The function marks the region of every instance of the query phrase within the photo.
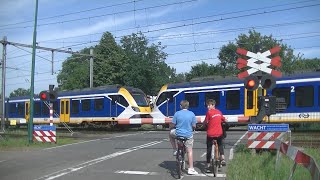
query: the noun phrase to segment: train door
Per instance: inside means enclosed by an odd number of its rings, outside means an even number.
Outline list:
[[[245,87],[244,90],[244,116],[256,116],[258,113],[258,100],[259,88],[253,91],[248,91]],[[261,94],[265,96],[266,94],[266,92],[263,88]]]
[[[68,99],[60,99],[60,122],[62,122],[69,123],[70,121],[70,100]]]
[[[124,111],[125,107],[128,107],[129,105],[129,104],[125,98],[121,95],[110,95],[109,97],[111,98],[110,111],[110,117],[116,117]]]
[[[29,119],[30,115],[29,116],[30,108],[30,102],[28,101],[26,102],[25,103],[25,118],[28,123]]]

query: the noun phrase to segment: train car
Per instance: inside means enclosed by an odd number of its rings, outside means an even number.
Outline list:
[[[147,101],[146,95],[139,89],[130,87],[110,86],[102,86],[104,87],[91,88],[79,90],[58,92],[58,96],[57,101],[53,103],[54,116],[53,117],[53,123],[59,124],[61,123],[65,123],[72,126],[74,125],[91,126],[100,126],[117,125],[119,119],[134,117],[148,117],[151,111],[150,105]],[[29,119],[30,100],[29,97],[14,97],[6,100],[6,113],[7,121],[9,122],[13,120],[19,125],[23,125],[27,123]],[[33,124],[49,124],[49,113],[48,102],[42,102],[39,98],[35,98],[34,103],[34,113]]]
[[[246,124],[249,122],[250,114],[257,112],[258,96],[258,90],[252,91],[248,91],[244,87],[244,83],[240,79],[228,80],[224,80],[220,81],[194,82],[164,85],[157,96],[152,115],[155,117],[160,117],[169,118],[173,116],[176,111],[180,110],[179,105],[181,100],[188,100],[190,104],[189,109],[194,112],[197,117],[198,125],[201,125],[207,112],[206,101],[208,99],[214,99],[216,102],[216,108],[220,110],[226,117],[230,125],[238,125],[242,123]],[[287,107],[283,112],[273,115],[263,120],[272,123],[290,123],[313,122],[320,122],[320,72],[316,72],[312,74],[296,75],[276,79],[276,87],[267,91],[263,90],[263,95],[272,95],[284,98]]]

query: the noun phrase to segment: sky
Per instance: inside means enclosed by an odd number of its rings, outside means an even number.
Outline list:
[[[112,33],[119,44],[120,37],[141,31],[149,40],[149,44],[158,42],[167,47],[163,50],[169,55],[165,61],[168,65],[176,69],[176,73],[185,73],[190,71],[192,66],[204,62],[210,64],[218,64],[217,56],[221,47],[235,40],[241,33],[246,34],[253,29],[264,35],[270,35],[293,48],[296,55],[300,54],[307,58],[320,58],[320,0],[262,0],[258,1],[250,0],[230,0],[226,1],[210,0],[92,0],[66,0],[62,1],[52,0],[40,0],[38,5],[37,32],[36,41],[39,46],[53,48],[76,51],[96,45],[104,32],[108,31]],[[0,12],[0,38],[7,37],[7,41],[32,45],[33,39],[35,8],[35,0],[0,0],[1,7]],[[6,96],[16,89],[20,88],[29,89],[31,85],[31,77],[32,49],[7,44],[6,83]],[[35,94],[47,89],[49,84],[57,85],[57,76],[62,67],[63,62],[70,54],[55,52],[53,70],[51,65],[52,51],[37,50],[35,61],[35,83],[34,90]],[[0,43],[1,58],[3,47]]]

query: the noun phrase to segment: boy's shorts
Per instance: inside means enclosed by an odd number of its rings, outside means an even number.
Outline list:
[[[194,140],[192,135],[189,139],[188,137],[188,139],[185,143],[185,146],[188,148],[192,148],[193,146],[193,144]],[[174,138],[178,137],[176,135],[176,129],[171,129],[170,132],[170,136]]]

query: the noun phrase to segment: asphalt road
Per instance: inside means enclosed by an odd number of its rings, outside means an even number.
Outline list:
[[[51,148],[22,152],[18,151],[10,152],[0,152],[0,180],[49,180],[53,179],[60,180],[87,180],[91,179],[102,180],[130,180],[146,180],[153,179],[158,180],[177,179],[175,168],[175,158],[172,154],[171,144],[168,141],[168,131],[147,131],[143,132],[125,132],[109,135],[105,135],[98,139],[89,140],[79,143]],[[194,146],[194,165],[199,174],[193,176],[185,174],[182,179],[213,179],[212,174],[208,174],[204,173],[205,167],[205,154],[206,150],[205,137],[205,132],[196,132]],[[246,131],[228,131],[228,135],[225,141],[225,152],[227,163],[229,159],[232,147]],[[215,179],[225,179],[227,166],[219,169],[219,178]]]

